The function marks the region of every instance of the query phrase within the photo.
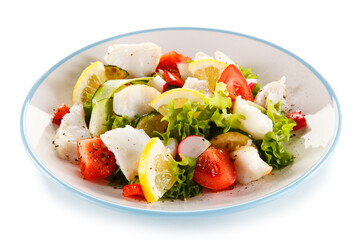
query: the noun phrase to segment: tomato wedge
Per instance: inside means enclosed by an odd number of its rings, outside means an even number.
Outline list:
[[[66,114],[70,112],[70,108],[64,104],[63,105],[62,103],[56,111],[53,118],[52,123],[59,125],[60,125],[61,121],[65,115]]]
[[[159,63],[156,69],[157,73],[161,68],[161,70],[165,70],[174,74],[179,77],[180,77],[180,74],[177,65],[179,63],[184,63],[187,61],[191,60],[191,58],[183,55],[175,51],[171,51],[161,56]]]
[[[123,189],[123,195],[124,197],[128,197],[138,199],[145,199],[145,197],[144,195],[140,184],[136,184],[136,183],[134,184],[129,184],[124,186]]]
[[[238,67],[237,68],[234,64],[230,64],[222,73],[218,81],[219,82],[223,82],[227,85],[227,89],[229,93],[229,97],[234,101],[235,101],[237,96],[241,96],[243,100],[253,101],[253,98],[251,89],[245,78],[241,72]]]
[[[307,122],[304,115],[301,113],[302,112],[298,110],[288,114],[289,115],[285,116],[295,121],[296,122],[296,126],[294,126],[293,131],[297,130],[307,126]]]
[[[105,178],[111,175],[117,168],[116,160],[114,154],[110,151],[108,149],[102,141],[100,137],[94,137],[96,138],[83,139],[79,139],[77,143],[78,156],[80,169],[82,175],[84,179],[89,180],[96,179]]]
[[[166,70],[162,70],[164,71],[163,77],[168,84],[170,85],[179,86],[177,87],[182,87],[184,84],[185,83],[184,80],[183,80],[175,74]]]
[[[236,179],[236,172],[234,164],[231,160],[228,151],[225,149],[217,149],[211,146],[201,154],[197,160],[197,162],[194,173],[193,180],[202,186],[214,190],[220,190],[225,189],[231,186],[235,183]]]

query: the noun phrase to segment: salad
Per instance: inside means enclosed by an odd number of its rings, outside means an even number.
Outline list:
[[[283,143],[290,140],[291,132],[307,126],[305,116],[298,110],[290,112],[290,105],[286,101],[285,77],[261,87],[251,68],[245,68],[233,61],[223,53],[217,50],[212,57],[200,51],[192,58],[173,51],[163,54],[161,48],[152,42],[138,44],[116,44],[109,46],[103,61],[96,61],[83,70],[74,87],[73,94],[73,105],[69,107],[63,104],[54,112],[53,123],[58,125],[53,143],[55,150],[59,157],[79,166],[79,175],[85,180],[106,179],[110,185],[121,188],[123,197],[135,198],[149,202],[154,202],[160,199],[187,199],[200,194],[205,189],[216,191],[231,190],[235,184],[247,184],[269,175],[275,169],[280,169],[287,166],[294,161],[294,156],[286,150]]]

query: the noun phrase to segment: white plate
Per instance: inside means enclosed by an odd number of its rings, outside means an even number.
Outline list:
[[[21,116],[21,131],[24,145],[32,160],[50,177],[74,193],[92,201],[111,207],[157,213],[192,213],[249,208],[268,201],[285,193],[292,189],[318,169],[330,156],[334,149],[340,133],[341,119],[339,105],[334,92],[326,80],[312,67],[300,58],[286,50],[269,42],[239,33],[211,29],[189,28],[168,28],[164,29],[154,29],[124,34],[95,43],[80,50],[63,59],[42,76],[33,86],[25,100]],[[198,51],[202,51],[210,55],[219,50],[230,56],[234,61],[246,67],[252,67],[253,72],[257,73],[261,84],[280,79],[284,74],[287,78],[287,101],[294,104],[294,108],[299,108],[307,117],[309,125],[307,129],[296,133],[286,148],[296,156],[294,163],[289,166],[247,186],[236,186],[234,190],[215,193],[205,193],[186,201],[161,201],[150,204],[134,200],[123,198],[121,190],[112,188],[102,181],[91,182],[81,179],[78,167],[58,158],[54,151],[52,143],[55,134],[56,128],[51,122],[53,109],[64,103],[71,106],[72,90],[79,75],[91,62],[102,59],[109,45],[116,43],[140,43],[143,42],[153,42],[162,47],[164,53],[173,50],[192,57]]]

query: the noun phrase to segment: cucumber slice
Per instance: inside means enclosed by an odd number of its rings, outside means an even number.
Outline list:
[[[129,76],[129,73],[125,70],[113,65],[105,65],[105,74],[107,78],[107,80],[122,79],[123,79]]]
[[[103,83],[96,91],[93,96],[92,101],[92,106],[94,107],[95,103],[103,99],[110,98],[113,94],[129,84],[146,84],[153,78],[151,77],[147,77],[145,78],[139,78],[131,79],[123,80],[125,79],[115,80],[109,80]]]
[[[98,136],[108,130],[107,126],[105,125],[107,117],[112,111],[112,101],[109,100],[111,99],[104,99],[102,100],[97,102],[95,106],[93,107],[89,124],[89,129],[90,133],[93,137]]]
[[[97,90],[94,94],[92,101],[92,110],[89,125],[89,129],[90,133],[93,137],[98,136],[108,130],[105,125],[107,116],[113,112],[112,105],[112,97],[115,92],[119,91],[123,88],[130,84],[146,84],[151,78],[141,78],[125,80],[109,80],[102,84]]]
[[[167,121],[162,121],[160,120],[164,117],[159,113],[155,112],[153,112],[146,115],[145,115],[139,119],[136,125],[136,129],[143,129],[148,136],[151,136],[152,131],[156,131],[160,133],[164,133],[166,130],[168,123]]]

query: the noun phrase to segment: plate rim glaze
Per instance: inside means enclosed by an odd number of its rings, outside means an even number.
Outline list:
[[[277,45],[262,39],[251,36],[241,33],[225,30],[209,28],[183,27],[171,27],[169,28],[156,28],[137,31],[122,34],[101,40],[80,49],[67,56],[57,63],[42,75],[35,83],[30,90],[26,97],[21,110],[20,123],[20,127],[21,137],[25,148],[28,154],[35,164],[38,167],[51,179],[67,189],[72,193],[97,204],[119,210],[128,210],[132,212],[159,214],[187,214],[225,212],[233,210],[241,210],[251,208],[270,201],[277,198],[294,189],[306,180],[318,170],[330,158],[336,147],[340,136],[342,121],[340,105],[335,93],[330,85],[321,74],[305,61],[293,53]],[[302,175],[287,185],[268,195],[238,204],[217,208],[213,208],[197,210],[189,210],[179,211],[169,210],[147,209],[121,205],[98,198],[80,191],[74,188],[60,179],[45,167],[37,157],[30,145],[26,133],[26,116],[27,108],[37,90],[50,74],[65,62],[77,55],[91,48],[106,42],[125,37],[144,33],[164,31],[179,31],[177,30],[204,31],[221,33],[239,36],[259,42],[275,48],[297,60],[307,68],[319,79],[326,89],[330,97],[334,107],[335,117],[335,134],[333,134],[329,148],[323,154],[313,167],[309,169]]]

